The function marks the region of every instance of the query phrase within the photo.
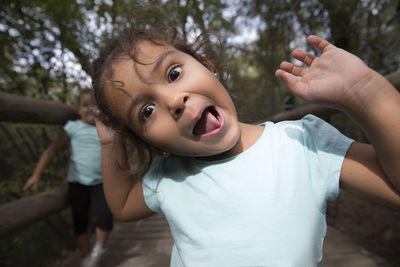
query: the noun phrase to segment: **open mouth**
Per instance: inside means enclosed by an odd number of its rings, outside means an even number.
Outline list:
[[[203,111],[203,112],[200,119],[197,121],[193,129],[193,134],[196,135],[204,135],[213,131],[216,129],[220,128],[222,124],[220,117],[220,115],[215,108],[215,107],[211,106],[207,108]]]

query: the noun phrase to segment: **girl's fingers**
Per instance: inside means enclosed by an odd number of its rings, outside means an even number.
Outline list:
[[[312,55],[312,54],[300,49],[296,49],[292,52],[292,56],[296,59],[302,62],[308,66],[312,66],[311,65],[313,61],[316,57],[317,56]]]
[[[280,64],[280,69],[281,69],[296,76],[302,76],[304,71],[304,68],[300,67],[288,62],[285,61]]]
[[[90,109],[96,116],[99,116],[101,112],[100,111],[96,106],[91,106]]]
[[[329,49],[333,48],[334,46],[324,39],[314,35],[310,35],[309,37],[308,35],[307,41],[312,45],[318,49],[323,52],[327,51]]]
[[[97,107],[93,107],[92,111],[94,112],[95,116],[95,118],[96,122],[100,122],[104,124],[108,123],[107,122],[107,118],[104,115]]]

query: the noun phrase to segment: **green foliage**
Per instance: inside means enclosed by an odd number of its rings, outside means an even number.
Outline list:
[[[25,266],[36,267],[51,266],[58,259],[70,249],[69,244],[72,242],[66,242],[64,236],[70,238],[74,235],[71,231],[72,227],[65,229],[60,221],[60,216],[68,222],[68,226],[72,226],[70,221],[71,215],[69,210],[65,210],[59,215],[52,216],[45,221],[40,221],[31,225],[22,231],[6,236],[0,240],[0,265],[4,267],[27,267]]]
[[[288,91],[283,86],[274,76],[275,70],[279,67],[279,63],[285,60],[290,61],[290,52],[297,47],[308,50],[313,49],[305,43],[305,35],[316,34],[324,37],[334,44],[359,56],[370,66],[384,75],[398,70],[400,66],[400,33],[400,25],[399,21],[400,5],[399,1],[378,1],[368,0],[364,1],[352,0],[330,1],[320,0],[298,1],[293,0],[283,1],[249,1],[245,0],[241,2],[244,8],[239,9],[240,15],[259,20],[258,39],[246,50],[243,59],[247,60],[257,68],[260,74],[258,78],[254,80],[263,90],[252,88],[250,92],[259,96],[253,99],[264,99],[264,109],[259,112],[272,115],[280,110],[284,98],[288,95]],[[258,106],[263,103],[254,104],[250,106]],[[239,80],[243,77],[239,76]]]
[[[0,138],[2,141],[0,144],[0,173],[2,173],[0,180],[0,203],[3,203],[14,200],[33,193],[22,193],[21,189],[25,182],[31,175],[41,154],[52,141],[59,132],[59,127],[38,125],[2,123],[0,125]],[[44,171],[36,193],[48,190],[61,185],[65,184],[65,178],[68,165],[68,149],[56,155],[55,159],[51,163]]]
[[[40,155],[51,142],[59,132],[59,127],[51,126],[22,124],[0,123],[0,168],[0,204],[16,200],[23,197],[52,189],[60,186],[65,185],[65,178],[68,165],[68,150],[64,151],[58,154],[48,167],[46,168],[36,191],[23,193],[21,188],[32,173],[38,159]],[[60,257],[62,253],[69,249],[71,242],[66,242],[74,236],[72,235],[71,215],[68,209],[59,214],[33,224],[22,231],[7,236],[1,239],[0,244],[0,266],[13,266],[49,266],[51,262]]]

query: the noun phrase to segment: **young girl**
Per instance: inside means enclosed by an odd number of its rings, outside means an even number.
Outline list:
[[[361,127],[370,139],[372,145],[358,143],[342,135],[330,125],[314,116],[309,115],[300,120],[277,123],[266,122],[261,125],[252,125],[239,122],[233,102],[218,78],[218,73],[211,62],[177,38],[171,38],[170,34],[146,29],[125,32],[108,46],[94,64],[93,83],[97,102],[104,118],[96,123],[102,146],[102,163],[106,198],[115,217],[121,220],[135,220],[161,212],[167,217],[175,243],[172,250],[171,266],[315,266],[321,260],[323,240],[326,232],[325,210],[327,200],[336,199],[340,187],[398,209],[400,205],[400,165],[397,161],[400,157],[400,95],[383,77],[369,68],[358,58],[316,36],[308,36],[308,42],[320,50],[323,55],[315,56],[302,50],[293,50],[293,56],[305,64],[305,68],[284,61],[275,75],[287,84],[292,93],[308,101],[326,105],[343,111]],[[139,181],[132,178],[129,171],[123,134],[134,137],[135,144],[150,151],[149,157],[142,161],[142,169],[133,174],[145,173]]]
[[[104,251],[104,246],[108,238],[113,226],[113,218],[111,213],[105,200],[102,182],[102,177],[100,153],[100,141],[94,125],[94,113],[91,106],[93,106],[92,95],[92,90],[85,89],[80,92],[78,103],[78,113],[81,119],[74,121],[68,121],[63,130],[58,137],[42,154],[31,177],[28,179],[23,188],[24,191],[32,188],[36,188],[41,176],[42,172],[51,161],[56,152],[70,143],[71,147],[71,151],[69,167],[67,178],[68,184],[68,197],[72,208],[74,228],[77,244],[83,256],[88,255],[82,260],[82,265],[86,267],[95,266],[99,258]],[[89,256],[90,246],[90,242],[89,235],[87,234],[89,222],[89,208],[92,207],[94,215],[96,219],[96,243]]]

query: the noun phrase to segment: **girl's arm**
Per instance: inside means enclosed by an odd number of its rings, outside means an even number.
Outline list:
[[[41,155],[32,175],[26,182],[22,189],[24,191],[28,190],[32,188],[36,190],[38,182],[39,182],[41,175],[43,171],[48,165],[50,163],[54,156],[55,152],[62,148],[69,142],[69,138],[68,134],[64,131],[62,131],[57,138],[46,149]]]
[[[111,129],[107,127],[100,121],[96,119],[96,125],[101,143],[102,162],[103,182],[104,190],[107,202],[114,216],[121,221],[127,221],[136,220],[155,214],[147,206],[144,199],[142,187],[142,182],[136,182],[129,173],[129,165],[127,159],[126,146],[125,139]]]
[[[341,182],[343,189],[362,195],[368,198],[395,208],[400,209],[400,166],[399,162],[400,156],[400,95],[392,85],[383,77],[371,69],[370,78],[362,82],[363,90],[361,95],[353,100],[351,105],[346,106],[344,111],[353,121],[357,123],[362,130],[366,134],[372,145],[369,145],[356,143],[350,147],[343,164],[341,175]]]
[[[352,144],[347,153],[341,170],[341,187],[363,195],[374,200],[400,209],[400,143],[398,139],[400,135],[400,95],[392,85],[382,76],[368,67],[357,57],[343,50],[316,36],[310,36],[307,41],[322,51],[322,55],[317,57],[302,50],[295,50],[292,54],[295,58],[306,64],[308,68],[299,67],[287,62],[283,62],[275,74],[278,78],[286,82],[289,88],[293,93],[310,102],[321,103],[340,110],[346,114],[362,129],[369,139],[372,145],[356,143]]]
[[[341,173],[340,182],[341,188],[349,192],[354,193],[360,196],[386,206],[396,209],[400,209],[400,197],[399,192],[393,184],[390,179],[386,176],[378,162],[374,147],[371,145],[354,142],[350,147],[343,162]]]

